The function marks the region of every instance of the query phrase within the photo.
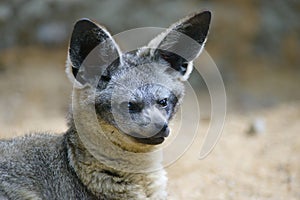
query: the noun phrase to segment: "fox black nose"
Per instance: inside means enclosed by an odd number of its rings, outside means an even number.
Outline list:
[[[165,123],[161,130],[162,131],[164,132],[168,129],[168,125],[166,124]]]
[[[160,124],[161,130],[155,135],[153,136],[156,137],[168,137],[170,131],[167,124],[165,124],[161,127],[161,126]]]

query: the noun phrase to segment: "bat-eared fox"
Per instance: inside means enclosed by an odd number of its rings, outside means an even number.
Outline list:
[[[74,26],[69,45],[66,72],[73,85],[72,101],[68,116],[68,130],[62,134],[33,134],[17,138],[5,140],[0,140],[0,199],[16,200],[21,199],[108,199],[143,199],[154,200],[167,199],[168,195],[166,190],[167,178],[160,159],[156,155],[157,150],[165,141],[170,134],[169,122],[173,118],[181,103],[184,93],[184,82],[188,79],[193,67],[193,60],[197,58],[203,49],[207,37],[211,16],[210,11],[203,11],[191,15],[175,23],[152,40],[145,46],[129,52],[122,52],[114,39],[106,29],[88,19],[80,19]]]

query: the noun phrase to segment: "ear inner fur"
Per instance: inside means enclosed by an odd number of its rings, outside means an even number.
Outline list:
[[[68,76],[73,76],[76,80],[82,84],[89,82],[89,78],[96,75],[100,76],[104,68],[108,66],[115,59],[121,60],[121,52],[118,46],[115,42],[110,34],[105,28],[100,26],[93,22],[88,19],[82,19],[77,21],[74,27],[70,41],[68,56],[67,68],[70,67],[71,69],[66,71],[69,73]],[[93,72],[99,72],[100,74],[96,73]],[[73,81],[75,79],[70,79]],[[81,66],[84,65],[84,68]],[[91,77],[84,77],[89,76]]]
[[[75,72],[74,76],[76,76],[77,71],[80,67],[82,63],[89,53],[98,45],[103,41],[109,37],[101,28],[91,21],[87,19],[83,19],[76,22],[71,38],[70,43],[69,53],[70,59],[73,65],[73,72]]]
[[[187,70],[187,68],[182,65],[189,63],[199,56],[204,46],[206,41],[210,23],[211,17],[211,12],[207,11],[196,13],[181,20],[169,27],[166,31],[162,33],[151,41],[148,45],[149,48],[154,49],[151,53],[155,56],[159,56],[168,62],[172,68],[178,71],[181,75],[185,77],[182,80],[186,79],[192,71],[191,69]],[[190,67],[193,65],[187,65]]]

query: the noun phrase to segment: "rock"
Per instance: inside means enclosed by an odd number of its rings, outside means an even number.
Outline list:
[[[265,132],[266,128],[265,121],[263,118],[259,117],[258,117],[254,119],[251,123],[249,128],[247,132],[250,135],[261,134]]]

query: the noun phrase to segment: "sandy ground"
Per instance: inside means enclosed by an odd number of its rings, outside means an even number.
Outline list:
[[[203,160],[198,159],[203,139],[209,125],[209,120],[202,120],[200,131],[196,140],[184,155],[167,169],[169,176],[169,187],[170,199],[235,199],[264,200],[268,199],[283,200],[300,199],[300,123],[300,101],[294,101],[278,103],[274,106],[245,113],[241,110],[228,112],[226,121],[221,139],[211,154]],[[70,99],[71,87],[64,73],[65,51],[57,51],[43,52],[33,49],[19,49],[2,52],[0,58],[0,137],[5,138],[17,136],[34,131],[40,131],[63,132],[66,128],[65,117]],[[260,118],[263,124],[262,132],[255,134],[247,134],[255,118]]]
[[[257,199],[265,200],[270,199],[300,199],[300,139],[299,135],[300,131],[299,121],[300,117],[300,102],[287,105],[284,105],[271,109],[258,112],[251,116],[259,116],[264,120],[266,128],[262,134],[249,135],[248,132],[253,117],[230,114],[228,115],[221,139],[211,154],[203,160],[197,159],[199,155],[202,140],[197,140],[188,151],[181,159],[168,169],[170,179],[169,184],[169,189],[171,194],[174,199]],[[204,135],[204,131],[199,135]]]

